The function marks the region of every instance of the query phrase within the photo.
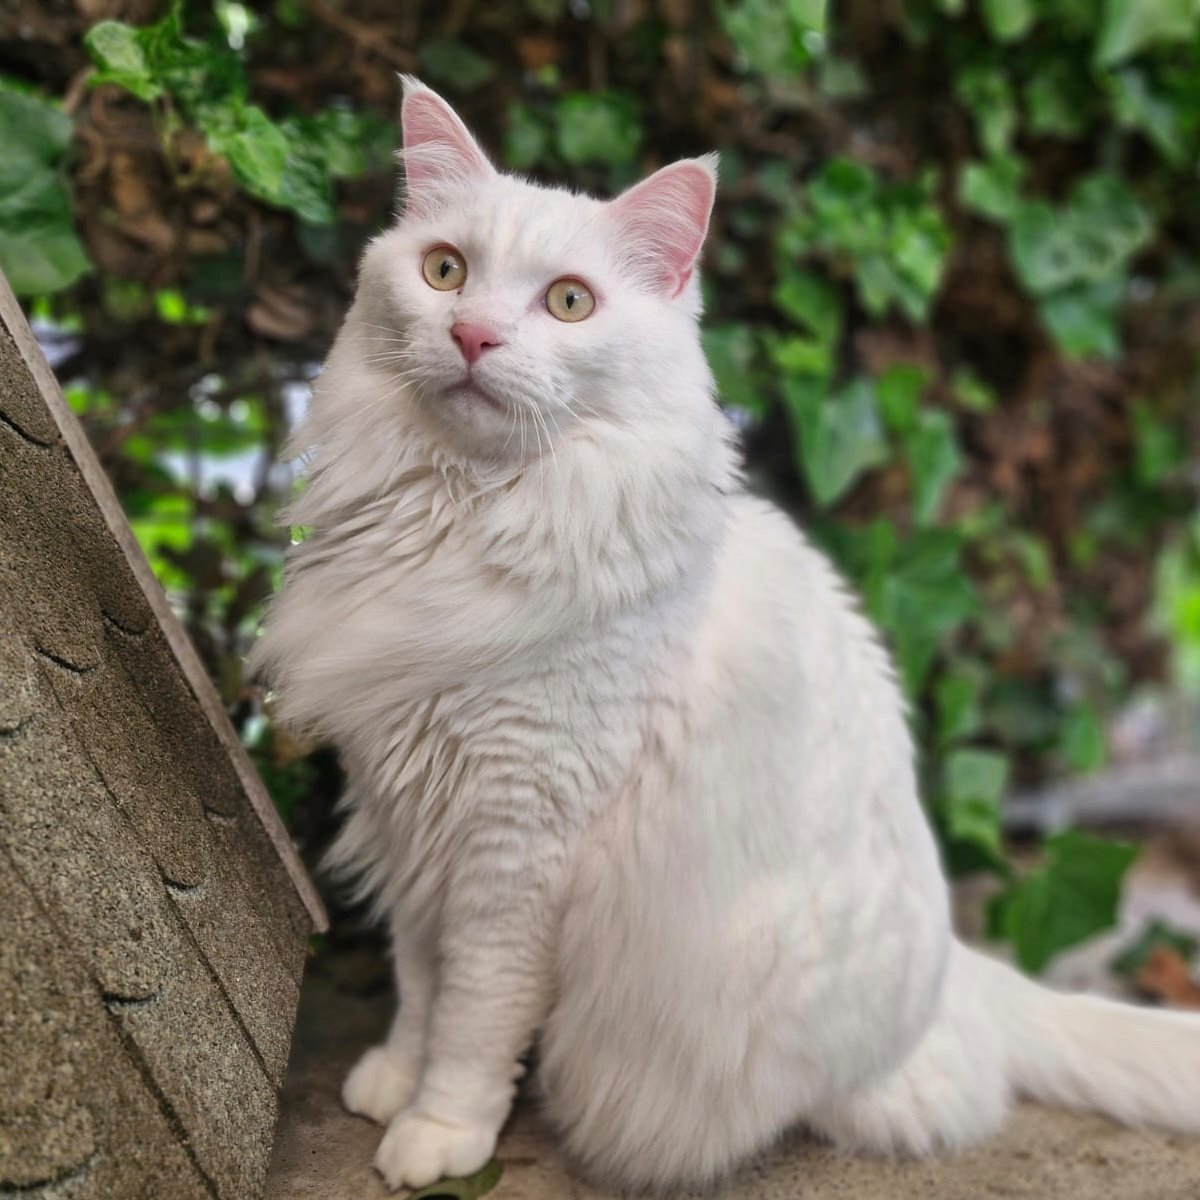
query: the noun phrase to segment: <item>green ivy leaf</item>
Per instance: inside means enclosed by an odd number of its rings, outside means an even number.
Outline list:
[[[962,458],[953,419],[946,411],[929,409],[920,412],[915,425],[905,436],[904,444],[913,482],[915,519],[919,526],[926,526],[933,520],[946,487],[961,470]]]
[[[369,171],[389,169],[396,144],[396,130],[393,123],[367,113],[358,113],[337,105],[307,116],[294,116],[283,119],[279,124],[289,144],[291,154],[305,157],[318,164],[323,172],[332,178],[343,179],[355,178]]]
[[[892,259],[907,282],[915,285],[915,293],[910,297],[905,289],[898,297],[902,306],[913,320],[923,320],[927,314],[928,300],[937,290],[944,264],[948,242],[948,231],[937,214],[931,214],[934,219],[925,219],[930,214],[914,212],[909,219],[896,221],[889,248]]]
[[[334,205],[329,173],[323,165],[298,151],[293,144],[289,150],[275,195],[263,197],[295,212],[303,220],[316,225],[329,225],[336,221],[337,213]]]
[[[973,412],[988,412],[995,408],[996,402],[995,392],[967,367],[957,369],[951,379],[951,386],[956,401],[964,408]]]
[[[461,1178],[447,1178],[411,1193],[407,1200],[475,1200],[496,1188],[504,1169],[498,1160],[492,1159],[474,1175]]]
[[[834,373],[835,363],[832,345],[818,338],[795,335],[782,337],[774,336],[768,331],[767,340],[772,360],[778,369],[788,375],[812,376],[828,382]]]
[[[757,365],[759,360],[758,344],[754,328],[749,323],[733,322],[705,328],[702,332],[703,346],[715,379],[719,398],[724,403],[751,413],[759,417],[765,416],[768,406],[767,396],[759,385]]]
[[[1110,67],[1126,60],[1153,43],[1189,41],[1193,38],[1200,23],[1200,3],[1196,0],[1105,0],[1104,9],[1096,41],[1095,58],[1100,67]]]
[[[518,102],[510,105],[508,112],[508,125],[504,142],[504,161],[511,170],[520,171],[527,170],[543,162],[551,146],[551,134],[542,116],[529,106]]]
[[[843,102],[862,99],[870,95],[870,84],[862,68],[852,59],[826,54],[818,59],[815,66],[818,90],[826,99]]]
[[[938,740],[943,745],[971,736],[979,730],[982,724],[982,713],[980,702],[982,691],[982,676],[979,664],[964,666],[960,663],[939,677],[934,690],[937,718]]]
[[[795,322],[810,332],[823,345],[831,347],[839,337],[842,318],[841,304],[836,288],[825,278],[810,271],[797,269],[787,264],[781,268],[780,278],[771,296],[777,308]]]
[[[864,471],[886,460],[887,449],[878,418],[872,387],[868,380],[856,379],[836,394],[827,393],[822,385],[812,386],[808,380],[788,379],[784,384],[785,399],[799,433],[799,455],[815,499],[823,508],[835,502]]]
[[[1073,231],[1050,203],[1040,200],[1022,204],[1014,216],[1010,231],[1010,253],[1019,277],[1026,287],[1035,293],[1046,293],[1074,282],[1089,269],[1087,260],[1079,251]]]
[[[956,79],[956,92],[972,115],[980,143],[987,157],[994,158],[1007,152],[1017,126],[1018,118],[1016,103],[1008,77],[1000,67],[971,66],[961,70]]]
[[[1103,726],[1094,708],[1086,704],[1076,704],[1069,709],[1065,720],[1060,744],[1063,755],[1071,769],[1077,773],[1086,773],[1094,771],[1104,765],[1107,757],[1107,746]]]
[[[53,292],[69,285],[91,268],[74,230],[70,199],[59,172],[69,148],[72,135],[71,122],[58,109],[35,96],[0,88],[0,128],[6,131],[4,148],[0,155],[0,265],[14,291],[22,295]]]
[[[1031,0],[984,0],[982,5],[984,21],[992,37],[999,41],[1008,42],[1020,39],[1028,32],[1034,22],[1036,13]]]
[[[94,25],[84,36],[84,46],[100,69],[93,77],[92,83],[116,83],[144,101],[153,101],[162,94],[163,89],[152,73],[137,29],[119,21],[107,20]]]
[[[877,379],[876,388],[879,407],[886,425],[892,432],[906,434],[913,430],[916,424],[922,394],[929,381],[929,373],[922,365],[908,363],[896,363],[887,368]]]
[[[803,206],[781,228],[777,244],[781,257],[788,261],[816,251],[827,254],[837,262],[851,260],[861,300],[871,315],[882,315],[895,303],[914,321],[924,320],[940,281],[950,243],[950,230],[931,197],[936,180],[929,174],[916,184],[881,185],[871,168],[848,159],[835,159],[825,164],[806,186]]]
[[[595,161],[612,167],[630,163],[635,157],[641,142],[642,130],[636,106],[632,98],[622,93],[610,92],[600,93],[574,93],[561,98],[556,109],[556,145],[563,158],[573,166]]]
[[[1119,355],[1117,319],[1119,306],[1125,294],[1125,282],[1123,276],[1063,289],[1046,297],[1037,305],[1040,317],[1061,348],[1069,355],[1077,358],[1096,356],[1111,360]]]
[[[1043,200],[1021,203],[1010,226],[1010,253],[1021,282],[1035,295],[1041,296],[1075,284],[1110,281],[1148,240],[1153,227],[1151,217],[1121,178],[1105,173],[1090,176],[1077,184],[1066,205],[1057,208]]]
[[[1138,483],[1147,488],[1159,488],[1169,476],[1184,466],[1188,460],[1187,444],[1179,428],[1170,419],[1159,415],[1144,401],[1138,401],[1133,407],[1132,414],[1134,442],[1134,473]]]
[[[1021,202],[1020,190],[1026,167],[1025,161],[1012,154],[1003,154],[984,163],[970,162],[965,164],[959,177],[958,196],[965,207],[995,221],[1006,223],[1014,216]]]
[[[1001,801],[1008,782],[1009,762],[1005,756],[996,752],[972,749],[961,749],[949,753],[944,764],[940,808],[947,832],[956,841],[966,843],[982,853],[986,861],[998,866],[1004,863],[1001,835]]]
[[[1029,130],[1034,133],[1068,138],[1080,136],[1087,127],[1095,101],[1095,90],[1089,79],[1069,62],[1061,60],[1051,60],[1040,67],[1026,83],[1023,92]]]
[[[769,76],[787,76],[801,71],[824,46],[822,35],[825,27],[825,0],[741,0],[737,4],[722,0],[716,9],[723,28],[747,66],[756,73]]]
[[[3,216],[0,216],[0,265],[14,292],[20,295],[44,294],[64,289],[92,268],[77,237],[67,223],[38,228],[27,226],[15,235],[4,227]],[[64,215],[69,223],[69,211],[64,210]]]
[[[425,43],[419,48],[419,58],[428,75],[437,81],[461,91],[473,91],[489,81],[495,76],[496,68],[492,61],[464,43],[448,39],[436,39]]]
[[[226,158],[239,182],[251,192],[269,201],[278,202],[290,148],[286,135],[258,106],[244,105],[206,114],[202,124],[211,149]]]
[[[1152,91],[1144,73],[1135,69],[1129,69],[1112,76],[1113,111],[1118,123],[1125,128],[1137,130],[1145,135],[1167,162],[1179,167],[1186,160],[1188,148],[1181,130],[1176,103]]]
[[[1013,942],[1019,964],[1027,972],[1040,973],[1054,956],[1115,924],[1123,877],[1138,854],[1134,847],[1069,830],[1046,839],[1047,861],[1018,882],[997,903],[993,925]]]
[[[962,539],[949,531],[926,530],[909,539],[886,564],[879,566],[878,587],[869,603],[871,614],[891,637],[908,694],[916,696],[927,675],[934,656],[941,643],[979,610],[976,594],[961,564]]]

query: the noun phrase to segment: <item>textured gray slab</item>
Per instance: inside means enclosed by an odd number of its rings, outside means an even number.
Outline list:
[[[0,278],[0,1195],[37,1200],[253,1200],[262,1193],[309,933],[325,918],[298,861],[158,585],[154,583],[108,486]]]
[[[714,1195],[721,1200],[982,1200],[991,1196],[1031,1200],[1196,1200],[1200,1195],[1200,1141],[1122,1129],[1103,1119],[1021,1106],[1000,1138],[956,1159],[921,1163],[893,1163],[844,1158],[797,1135]],[[356,1056],[385,1030],[391,1001],[383,988],[364,995],[364,968],[360,958],[334,955],[313,962],[306,977],[267,1191],[267,1200],[382,1200],[388,1194],[369,1166],[381,1132],[368,1121],[345,1114],[337,1100],[341,1080]],[[501,1138],[499,1155],[504,1171],[493,1200],[616,1200],[572,1178],[530,1105],[523,1104]]]

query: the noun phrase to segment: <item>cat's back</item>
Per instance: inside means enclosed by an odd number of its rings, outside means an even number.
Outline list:
[[[732,497],[708,605],[697,629],[691,660],[679,684],[685,712],[680,763],[686,790],[720,813],[734,812],[766,830],[765,858],[823,838],[833,853],[871,857],[875,839],[908,847],[908,862],[930,866],[933,850],[919,800],[904,702],[885,648],[827,558],[807,541],[787,516],[761,498]]]

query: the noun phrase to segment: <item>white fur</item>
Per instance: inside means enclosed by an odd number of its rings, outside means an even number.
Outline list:
[[[409,81],[408,97],[420,96],[424,166],[452,159],[441,180],[424,174],[422,201],[367,249],[357,296],[295,445],[311,452],[311,481],[289,516],[313,531],[295,550],[253,663],[273,681],[283,718],[336,741],[349,775],[345,825],[331,858],[391,924],[401,1005],[388,1042],[367,1054],[345,1084],[346,1105],[389,1125],[375,1162],[390,1185],[421,1185],[483,1164],[509,1109],[520,1056],[540,1029],[540,1077],[547,1113],[580,1167],[609,1184],[650,1189],[711,1182],[794,1124],[805,1123],[849,1148],[918,1154],[962,1146],[996,1129],[1016,1091],[1187,1130],[1200,1129],[1200,1022],[1051,993],[952,941],[943,876],[917,794],[902,701],[881,646],[828,565],[775,509],[743,493],[696,330],[698,294],[678,247],[699,244],[694,206],[661,201],[712,165],[698,162],[649,199],[664,225],[660,279],[630,267],[627,214],[618,206],[497,175],[451,124],[442,144],[432,94]],[[490,323],[503,338],[474,368],[495,405],[457,389],[465,369],[448,329],[458,319]],[[598,296],[595,314],[577,325],[555,322],[540,299],[561,275],[581,276]],[[461,294],[435,291],[419,273],[423,253],[443,241],[464,253],[470,273]],[[648,253],[644,206],[636,218],[638,264]]]

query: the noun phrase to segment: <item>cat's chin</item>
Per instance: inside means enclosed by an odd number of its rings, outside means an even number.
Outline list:
[[[446,443],[471,456],[493,457],[500,446],[511,442],[515,448],[519,443],[512,435],[517,426],[517,416],[512,407],[471,379],[441,388],[436,394],[427,394],[426,402],[421,405],[440,431],[439,435]]]
[[[444,390],[443,399],[454,406],[474,411],[481,408],[508,417],[509,411],[508,407],[489,392],[470,379],[460,384],[452,386]]]

